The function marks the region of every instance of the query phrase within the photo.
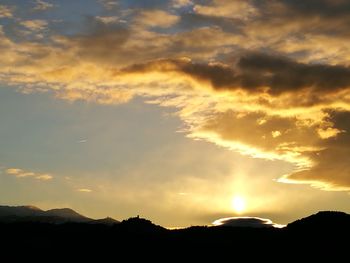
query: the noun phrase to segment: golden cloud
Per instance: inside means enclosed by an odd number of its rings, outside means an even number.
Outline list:
[[[0,18],[12,18],[13,16],[13,8],[3,5],[0,5]]]
[[[5,170],[5,171],[8,175],[12,175],[18,178],[33,178],[38,180],[45,181],[53,179],[53,176],[49,174],[42,174],[33,172],[29,172],[21,169],[15,168],[10,168]]]
[[[76,190],[79,192],[86,193],[90,193],[93,191],[91,189],[85,188],[80,188]]]
[[[28,29],[33,31],[37,31],[42,30],[46,28],[48,24],[48,22],[44,20],[34,19],[36,20],[29,20],[21,21],[20,24]]]
[[[165,28],[170,27],[177,23],[180,19],[177,15],[174,15],[165,11],[161,10],[145,10],[140,12],[136,18],[136,23],[142,26],[151,27],[158,27]]]
[[[255,15],[257,11],[255,7],[248,1],[243,1],[221,0],[213,0],[210,5],[202,5],[198,4],[193,7],[194,11],[198,14],[208,16],[220,17],[225,18],[236,18],[245,20],[250,18],[250,17]]]

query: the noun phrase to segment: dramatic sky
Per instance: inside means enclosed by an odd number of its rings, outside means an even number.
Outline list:
[[[88,216],[97,218],[109,215],[118,219],[139,215],[165,226],[180,226],[209,223],[219,218],[239,215],[267,218],[282,224],[320,210],[341,210],[350,213],[350,0],[149,0],[0,0],[0,203],[9,205],[30,204],[46,209],[56,207],[70,207]]]

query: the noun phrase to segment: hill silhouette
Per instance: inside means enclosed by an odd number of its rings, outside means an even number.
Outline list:
[[[337,229],[337,230],[350,227],[350,215],[343,212],[335,211],[321,211],[316,214],[295,221],[287,225],[288,229],[293,230],[312,231],[316,231],[320,230],[322,231],[329,230],[333,230]]]
[[[0,206],[0,217],[11,216],[19,216],[23,217],[28,216],[36,216],[41,215],[45,212],[44,211],[34,206],[14,206],[16,207],[10,206]]]
[[[80,222],[80,223],[92,221],[93,219],[81,215],[73,210],[69,208],[52,209],[45,211],[38,208],[34,206],[13,206],[15,207],[7,206],[0,206],[0,222],[6,223],[17,222],[30,222],[53,223]]]
[[[90,221],[89,223],[93,224],[97,224],[112,225],[121,223],[119,221],[114,219],[115,218],[107,217],[106,218],[98,219]]]
[[[236,259],[243,256],[245,260],[260,258],[258,260],[275,258],[283,262],[285,258],[299,260],[302,254],[311,255],[313,260],[322,255],[322,259],[331,258],[334,262],[336,257],[347,256],[347,242],[350,232],[350,215],[342,212],[321,212],[299,220],[292,222],[283,228],[267,227],[259,227],[232,223],[227,225],[209,226],[194,226],[182,229],[169,230],[137,216],[119,222],[111,218],[96,220],[79,221],[61,220],[59,223],[51,218],[64,218],[63,215],[69,218],[87,218],[71,210],[64,209],[43,211],[37,208],[21,207],[14,209],[7,207],[0,207],[0,231],[1,235],[0,244],[1,251],[8,253],[12,260],[24,256],[27,260],[30,255],[36,257],[37,253],[55,255],[56,259],[62,257],[61,261],[65,262],[68,255],[83,259],[100,258],[117,258],[126,256],[128,261],[137,260],[161,259],[163,261],[175,260],[186,261],[190,259],[201,260],[206,260],[210,257],[218,261],[230,257]],[[20,220],[1,220],[10,216],[22,219]],[[6,214],[9,210],[13,215]],[[5,253],[1,254],[5,259]],[[283,257],[279,258],[282,253]]]

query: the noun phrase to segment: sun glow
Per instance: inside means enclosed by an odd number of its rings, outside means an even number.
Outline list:
[[[244,198],[240,196],[235,196],[232,200],[232,206],[236,213],[241,213],[245,210],[246,206],[246,202]]]

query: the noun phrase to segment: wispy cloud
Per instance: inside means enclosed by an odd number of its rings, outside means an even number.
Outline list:
[[[14,9],[10,7],[4,5],[0,5],[0,18],[12,18],[13,16],[13,11]]]
[[[173,0],[172,2],[172,6],[175,8],[181,8],[186,6],[193,5],[193,2],[190,0]]]
[[[55,6],[53,4],[42,0],[36,0],[35,3],[34,11],[35,10],[40,11],[44,11],[52,8]]]
[[[93,191],[91,189],[85,188],[80,188],[76,190],[79,192],[86,193],[90,193]]]
[[[29,20],[21,21],[20,24],[28,29],[33,31],[37,31],[45,29],[48,25],[48,22],[45,20],[41,20],[35,19],[37,20]]]
[[[98,2],[102,4],[105,9],[110,10],[117,8],[119,4],[119,0],[98,0]]]
[[[121,22],[126,22],[122,20],[117,16],[96,16],[96,18],[99,22],[100,21],[105,24],[111,24]]]
[[[156,27],[167,28],[172,26],[177,23],[180,19],[180,17],[178,16],[162,10],[144,10],[146,11],[141,11],[136,18],[137,23],[140,25],[148,27]]]
[[[198,4],[194,6],[194,11],[201,15],[208,16],[212,16],[224,18],[236,18],[245,20],[257,13],[257,11],[254,5],[250,4],[250,1],[236,1],[232,2],[232,0],[213,0],[211,4],[207,5],[202,5]]]
[[[14,176],[18,178],[33,178],[39,180],[45,181],[53,179],[53,176],[49,174],[35,173],[36,172],[26,171],[21,169],[15,168],[9,168],[4,171],[9,175],[10,175]]]
[[[35,179],[42,180],[50,180],[54,177],[52,175],[46,174],[39,174],[41,175],[37,175],[36,174]]]

